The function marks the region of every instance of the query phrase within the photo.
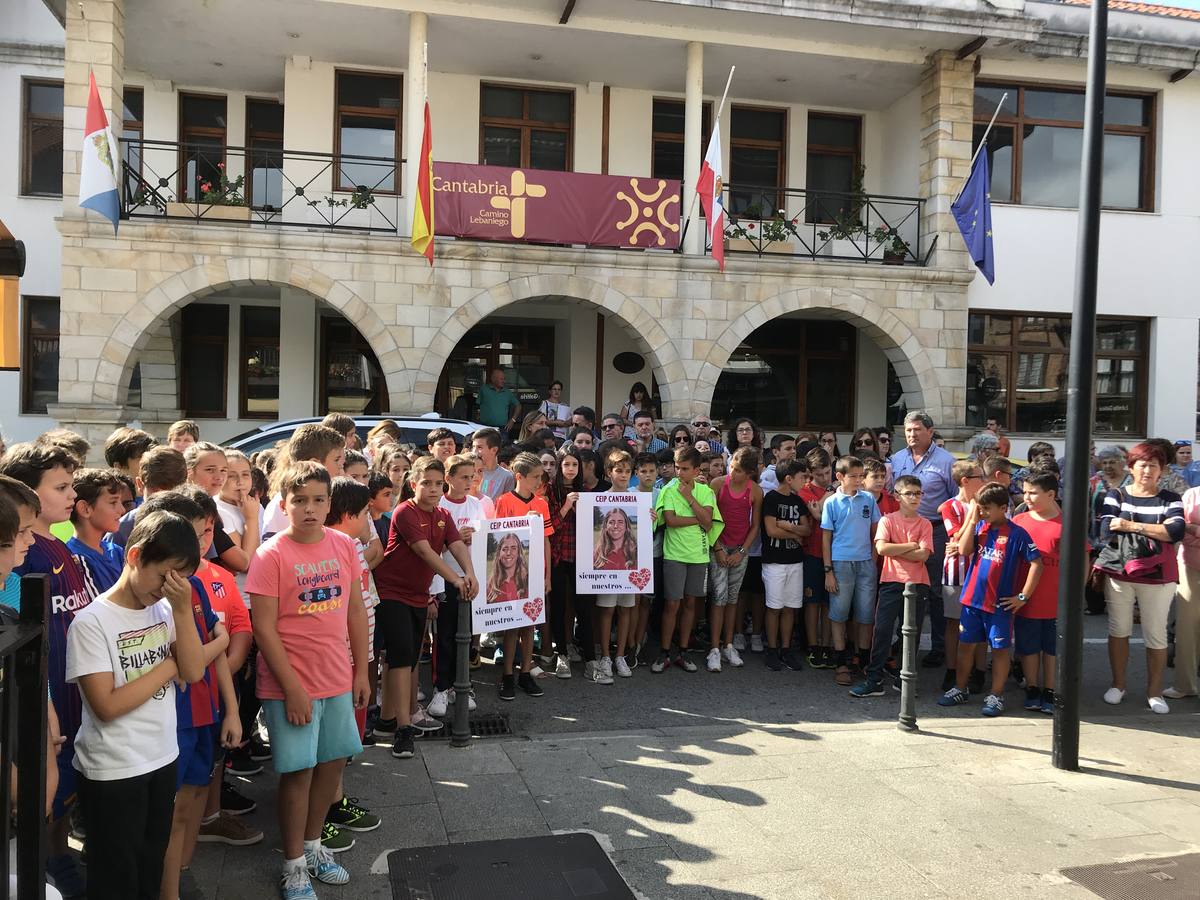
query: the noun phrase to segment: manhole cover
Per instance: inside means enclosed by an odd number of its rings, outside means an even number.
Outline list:
[[[483,896],[491,900],[581,900],[634,900],[634,895],[593,835],[571,834],[467,843],[397,850],[387,856],[393,900],[477,900]]]
[[[1062,874],[1106,900],[1195,900],[1200,894],[1200,852],[1176,856],[1062,869]]]
[[[472,737],[485,738],[508,736],[513,735],[508,715],[497,713],[488,713],[483,715],[471,716],[470,723]]]

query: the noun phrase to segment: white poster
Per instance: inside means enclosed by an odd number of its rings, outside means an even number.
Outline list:
[[[651,513],[652,492],[581,493],[576,506],[576,589],[578,593],[653,593],[653,577],[653,525]]]
[[[544,523],[540,516],[532,514],[522,517],[485,520],[472,539],[471,556],[479,591],[472,605],[472,628],[474,633],[502,631],[544,623],[545,619],[545,588]]]

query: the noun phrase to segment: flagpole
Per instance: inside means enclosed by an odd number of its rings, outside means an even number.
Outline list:
[[[972,157],[969,170],[973,170],[974,165],[980,153],[986,145],[987,139],[993,126],[1004,103],[1009,93],[1005,92],[1002,96],[981,139],[977,148]],[[957,202],[962,193],[965,188],[968,176],[961,186],[953,202]]]
[[[720,121],[730,88],[736,65],[732,65],[727,80],[718,109],[717,114],[713,128],[719,131]],[[680,245],[682,249],[683,240],[694,214],[696,205],[699,200],[699,191],[692,191],[691,203],[680,236]]]

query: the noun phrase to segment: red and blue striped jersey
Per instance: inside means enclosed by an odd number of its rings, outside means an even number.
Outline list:
[[[1019,592],[1018,578],[1023,579],[1029,563],[1040,558],[1039,551],[1029,534],[1018,525],[1006,520],[1002,525],[992,526],[985,522],[977,523],[975,537],[975,548],[969,563],[961,596],[961,604],[994,613],[999,599],[1014,596]]]
[[[218,692],[215,661],[206,668],[203,680],[188,685],[186,691],[176,691],[177,729],[205,726],[213,724],[218,721]],[[213,610],[201,580],[194,575],[188,579],[193,589],[193,611],[195,623],[202,645],[209,642],[212,629],[219,621]]]

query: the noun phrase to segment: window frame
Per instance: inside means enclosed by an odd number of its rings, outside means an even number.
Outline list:
[[[778,170],[777,183],[774,187],[776,192],[775,210],[786,210],[786,194],[788,179],[788,138],[790,130],[790,107],[773,105],[737,103],[730,105],[729,132],[729,179],[725,185],[730,194],[730,206],[732,207],[732,195],[740,190],[733,178],[734,155],[738,148],[776,150],[778,159]],[[783,118],[781,132],[782,136],[779,141],[751,138],[738,138],[733,133],[734,110],[761,111],[781,114]],[[764,185],[750,185],[743,189],[763,194],[772,186]],[[744,211],[740,216],[745,217]]]
[[[177,131],[179,147],[177,169],[177,179],[178,183],[177,198],[186,203],[199,203],[200,192],[198,186],[195,199],[190,199],[189,186],[186,181],[188,145],[192,137],[220,137],[222,150],[220,162],[227,164],[228,143],[229,100],[228,95],[193,91],[178,91]],[[226,126],[222,128],[206,126],[188,126],[184,120],[184,105],[187,98],[222,100],[225,105]]]
[[[61,359],[61,298],[47,295],[22,295],[20,299],[20,322],[21,344],[20,367],[20,409],[22,415],[34,415],[49,416],[48,409],[35,409],[32,401],[33,383],[33,340],[36,338],[57,341]],[[36,302],[52,302],[58,307],[59,319],[58,327],[54,332],[32,329],[32,304]],[[54,402],[58,402],[57,389]]]
[[[277,407],[275,412],[251,412],[249,408],[247,361],[250,351],[265,348],[274,348],[277,355],[281,355],[282,344],[280,332],[276,333],[274,339],[249,336],[246,326],[247,312],[274,311],[281,319],[283,310],[279,306],[248,304],[241,304],[239,308],[238,318],[239,338],[238,374],[238,419],[257,420],[276,420],[280,418],[278,405],[281,399],[281,383],[277,392],[276,401]]]
[[[30,182],[32,161],[32,155],[30,146],[31,124],[36,124],[52,126],[56,124],[61,132],[64,128],[64,113],[55,119],[42,116],[32,116],[30,112],[30,88],[37,85],[58,87],[64,91],[64,112],[65,114],[65,85],[62,79],[35,77],[21,77],[20,160],[20,196],[36,198],[63,198],[61,179],[58,192],[34,191]]]
[[[180,351],[178,372],[179,398],[180,407],[185,418],[200,419],[226,419],[228,412],[228,358],[230,341],[229,328],[229,304],[193,302],[180,309]],[[221,406],[219,410],[196,410],[189,405],[188,359],[192,353],[212,353],[216,350],[220,361],[221,383]],[[187,311],[202,308],[211,310],[219,308],[224,310],[226,326],[224,336],[190,335],[186,333],[186,316],[198,314]]]
[[[852,185],[859,169],[863,164],[863,146],[865,125],[864,116],[851,113],[841,113],[809,109],[806,118],[806,136],[805,159],[806,175],[805,182],[805,224],[832,225],[836,222],[823,220],[815,213],[810,219],[808,196],[815,189],[808,182],[807,173],[810,155],[815,151],[830,156],[850,157],[852,164]],[[810,137],[812,133],[811,124],[814,116],[829,119],[837,119],[855,122],[856,128],[856,146],[848,153],[845,148],[833,145],[813,144]]]
[[[574,172],[574,149],[576,106],[576,92],[574,88],[489,81],[480,81],[480,87],[478,160],[482,163],[484,159],[485,129],[489,126],[520,129],[521,138],[521,169],[530,169],[531,130],[553,131],[567,134],[567,158],[563,172]],[[529,119],[529,95],[530,91],[542,93],[557,93],[567,95],[570,102],[569,120],[565,126]],[[484,92],[489,88],[516,90],[522,92],[522,120],[503,117],[492,117],[485,115],[483,105]]]
[[[655,113],[654,106],[659,103],[676,104],[686,109],[686,101],[682,98],[656,96],[652,98],[650,152],[650,173],[654,172],[656,168],[655,161],[656,150],[659,143],[676,143],[683,147],[686,141],[685,133],[663,132],[653,131],[653,125]],[[711,101],[704,101],[702,105],[701,130],[701,161],[711,138],[712,120],[712,110],[713,106]],[[686,168],[686,155],[681,153],[684,157]],[[680,181],[684,181],[682,173]],[[699,215],[703,216],[702,208]]]
[[[1002,108],[994,123],[1013,128],[1013,148],[1011,169],[1012,199],[1003,202],[1012,205],[1024,205],[1021,195],[1023,168],[1024,129],[1026,125],[1065,128],[1083,129],[1084,121],[1049,119],[1025,116],[1025,90],[1057,92],[1084,95],[1085,87],[1071,84],[991,78],[976,80],[973,89],[988,88],[1016,93],[1016,115],[1010,115]],[[1105,123],[1104,134],[1135,136],[1144,139],[1144,148],[1140,185],[1143,204],[1136,207],[1102,206],[1106,210],[1132,212],[1156,212],[1156,171],[1159,100],[1157,92],[1106,88],[1105,97],[1131,98],[1149,102],[1148,124],[1141,126]],[[972,127],[990,122],[993,110],[976,111],[973,104]],[[1078,209],[1074,207],[1048,207],[1058,209]],[[977,148],[973,140],[972,153]]]
[[[352,68],[334,68],[334,139],[333,180],[332,191],[346,193],[356,191],[357,185],[344,185],[341,180],[341,118],[343,114],[372,118],[394,119],[393,179],[396,186],[393,191],[371,186],[371,194],[382,196],[403,196],[403,168],[404,160],[402,156],[405,96],[404,95],[404,73]],[[379,107],[342,106],[339,77],[343,74],[381,79],[395,79],[398,83],[398,97],[400,102],[394,113]]]
[[[245,181],[244,194],[248,205],[252,205],[254,164],[257,141],[279,141],[280,166],[282,171],[283,139],[283,131],[273,132],[252,129],[250,110],[251,104],[260,104],[266,106],[278,106],[282,112],[285,105],[274,97],[249,97],[245,97],[245,118],[244,169]]]
[[[1019,342],[1018,319],[1033,318],[1070,321],[1070,313],[1048,313],[1037,311],[1019,311],[980,309],[971,309],[968,316],[982,316],[1007,319],[1010,323],[1008,344],[978,344],[969,342],[971,330],[968,322],[967,362],[973,353],[1007,356],[1005,390],[1007,395],[1004,416],[1005,424],[1011,433],[1060,435],[1066,432],[1046,430],[1035,432],[1017,432],[1013,426],[1016,421],[1019,359],[1022,353],[1033,354],[1061,355],[1069,366],[1069,345],[1063,348]],[[1103,315],[1097,317],[1097,323],[1116,322],[1131,324],[1138,327],[1140,350],[1107,350],[1096,347],[1095,360],[1108,359],[1114,360],[1133,359],[1139,363],[1134,398],[1137,407],[1133,428],[1130,432],[1096,431],[1096,437],[1125,438],[1146,433],[1148,409],[1148,391],[1150,356],[1150,318],[1125,316]],[[1093,380],[1098,378],[1097,373],[1093,373]],[[964,408],[964,421],[967,412]]]
[[[138,167],[136,173],[140,177],[143,169],[143,151],[142,142],[144,138],[144,122],[145,112],[144,107],[145,91],[142,86],[134,85],[125,85],[123,89],[122,104],[122,139],[130,139],[131,134],[136,133],[136,139],[138,146]],[[142,95],[142,119],[124,119],[124,111],[127,106],[125,95],[130,92],[135,92]]]

